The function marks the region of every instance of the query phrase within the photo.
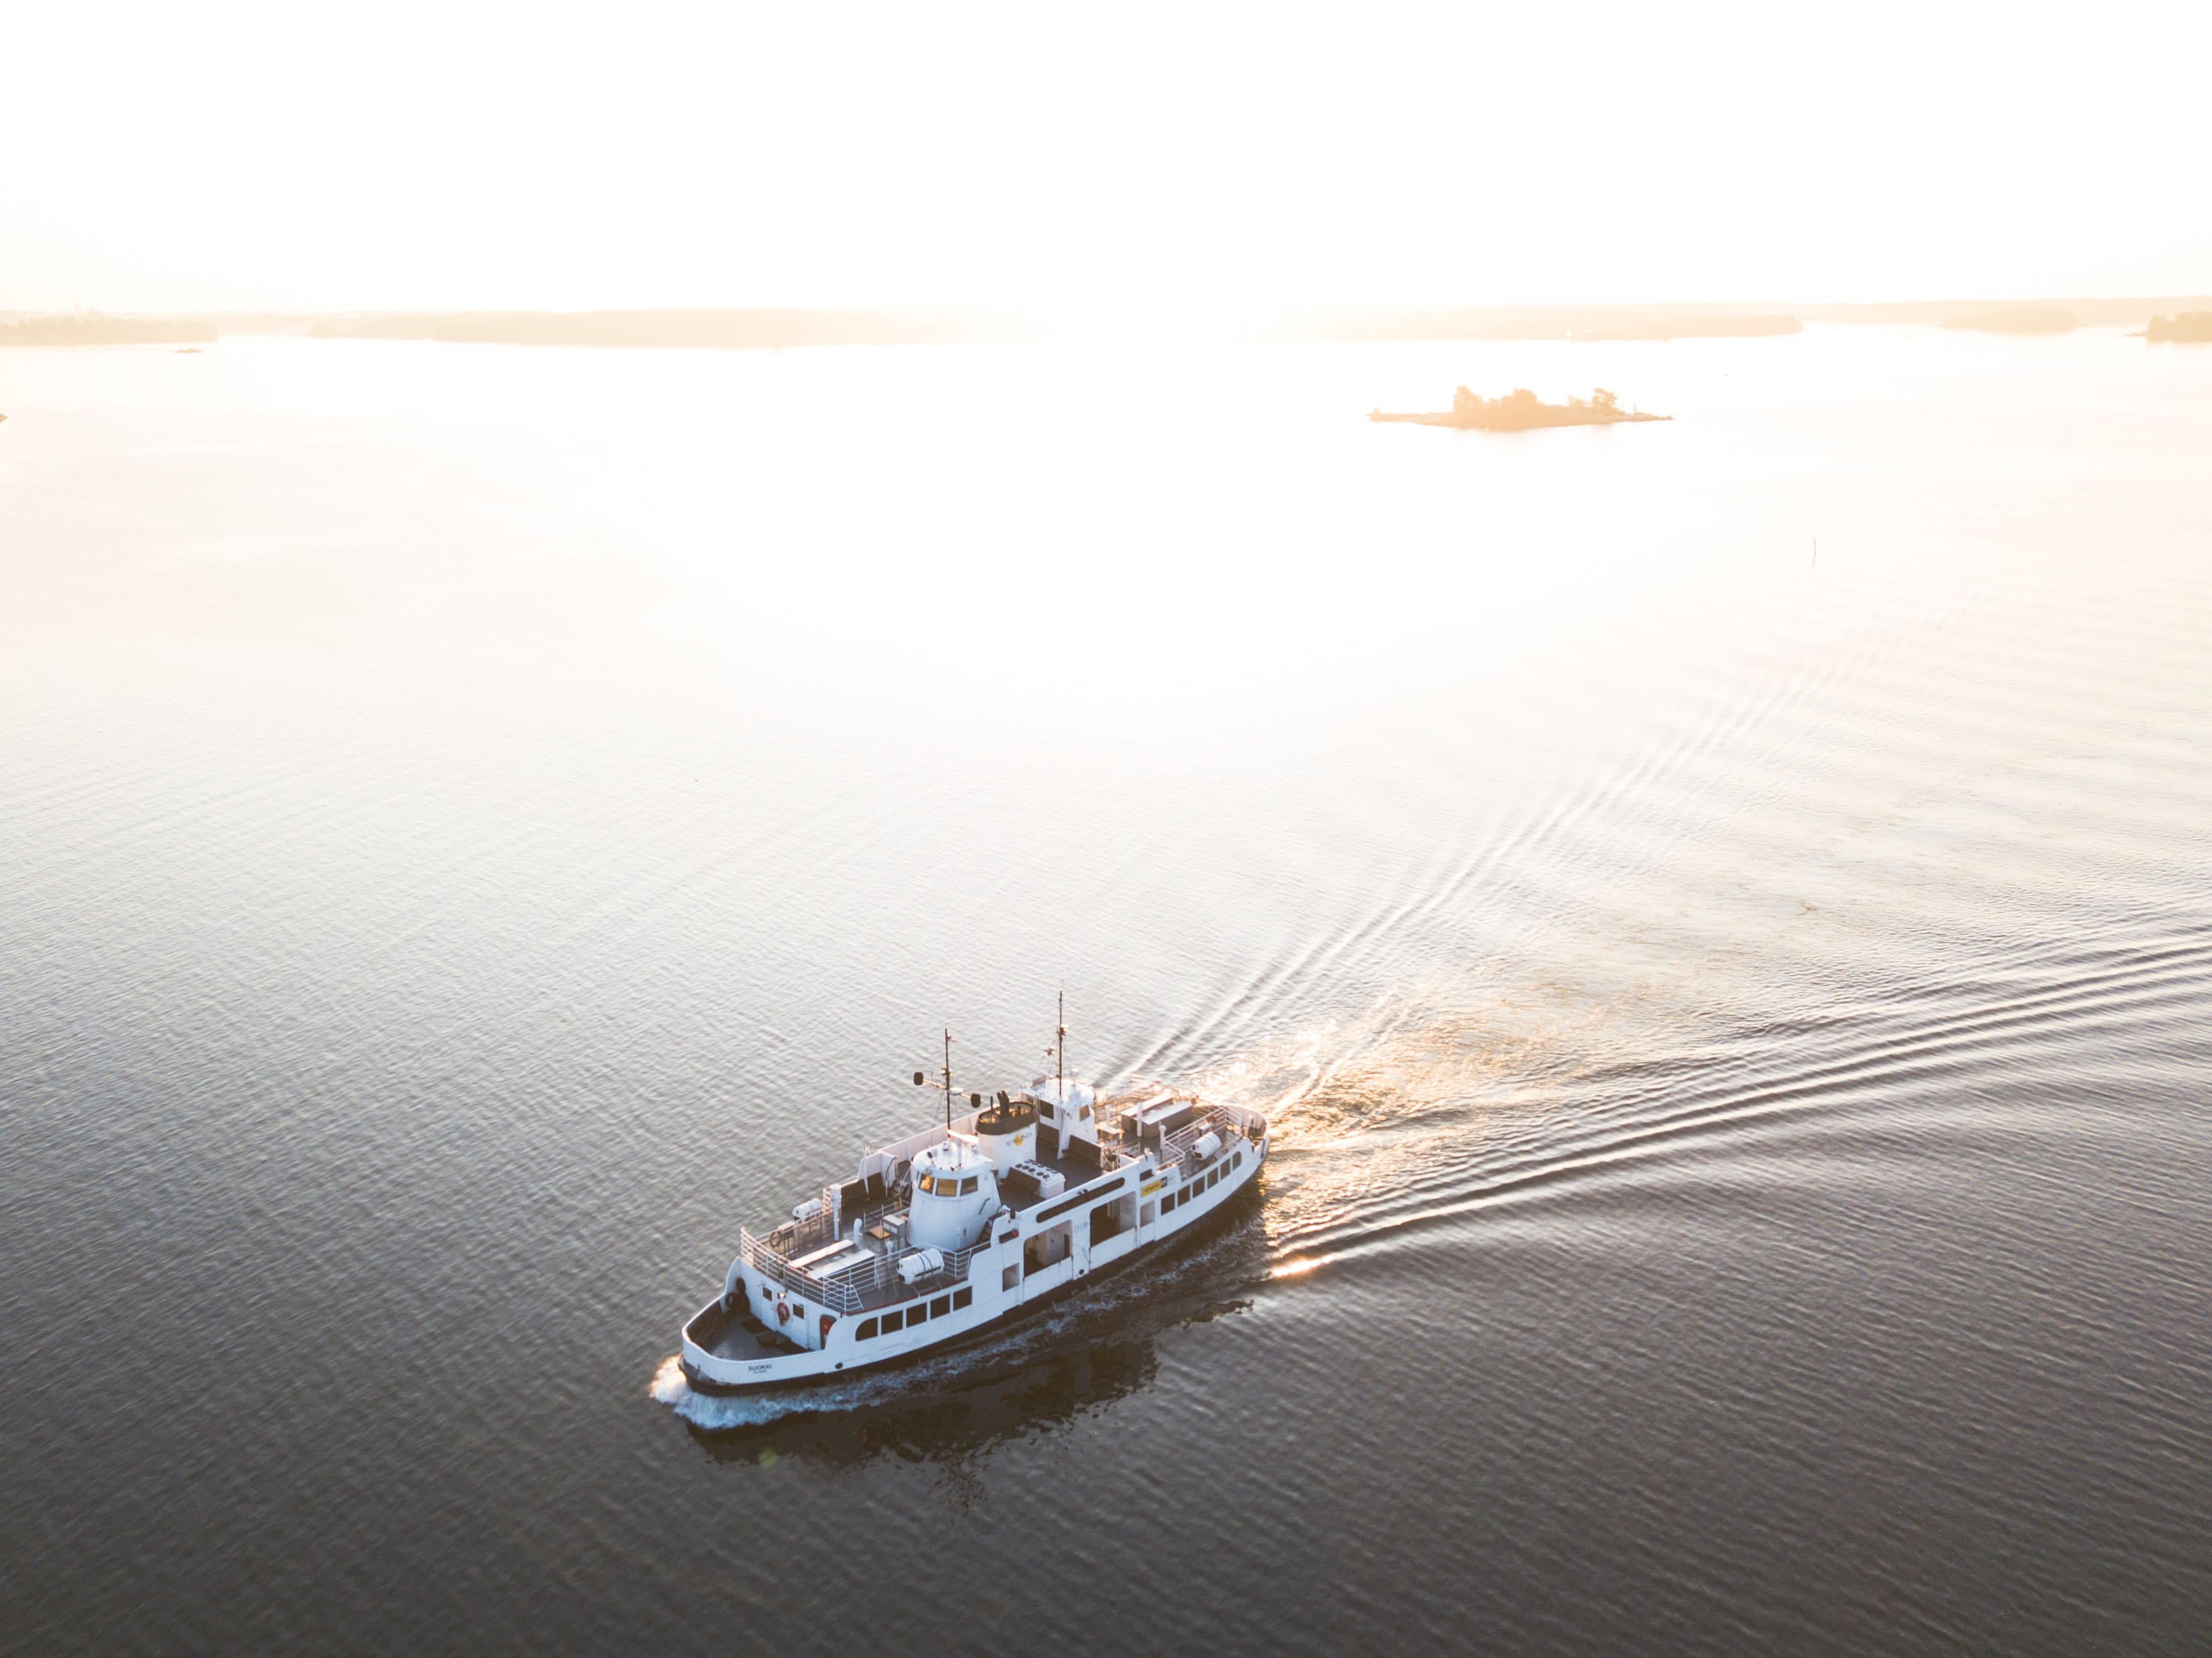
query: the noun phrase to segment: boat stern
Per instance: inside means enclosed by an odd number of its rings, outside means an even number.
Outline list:
[[[825,1351],[779,1344],[738,1304],[733,1308],[726,1298],[719,1298],[697,1312],[683,1328],[679,1363],[688,1382],[699,1392],[728,1394],[811,1379],[842,1367]]]

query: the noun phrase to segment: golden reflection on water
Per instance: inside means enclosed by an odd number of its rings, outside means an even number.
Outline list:
[[[2200,360],[2149,356],[2109,330],[2022,347],[1922,330],[1817,328],[1781,339],[1587,345],[1541,342],[1265,349],[1129,339],[1048,346],[629,352],[237,338],[192,360],[134,351],[14,353],[6,463],[38,484],[15,550],[13,673],[31,684],[92,673],[157,748],[188,682],[203,731],[232,702],[303,749],[389,744],[502,821],[528,822],[564,768],[653,766],[653,787],[719,789],[714,811],[654,814],[684,869],[713,870],[732,828],[757,857],[825,835],[943,835],[948,857],[1035,871],[1024,894],[976,890],[963,903],[1083,917],[1068,946],[1108,975],[1195,908],[1282,918],[1237,991],[1124,1066],[1267,1109],[1279,1128],[1266,1224],[1277,1254],[1349,1218],[1480,1127],[1504,1145],[1613,1051],[1649,1051],[1789,1000],[1796,977],[1897,950],[1893,920],[1853,900],[1874,882],[1911,896],[1914,926],[1966,926],[2028,902],[2039,828],[2083,788],[2158,799],[2156,742],[2110,741],[2077,674],[2125,675],[2172,641],[2105,648],[2148,607],[2184,637],[2191,602],[2142,605],[2172,574],[2154,543],[2088,539],[2117,499],[2153,523],[2182,466]],[[1364,411],[1525,384],[1553,398],[1604,383],[1672,424],[1499,434],[1369,424]],[[2129,385],[2128,434],[2069,446],[2069,366]],[[1420,957],[1404,943],[1474,907],[1477,934]],[[1383,991],[1356,1009],[1302,992],[1336,978]],[[1301,895],[1340,889],[1342,915],[1306,933]],[[1238,1032],[1233,1010],[1273,1006],[1289,1029]],[[1182,867],[1212,846],[1249,849],[1209,876]],[[1097,825],[1097,843],[1055,840],[1048,814]],[[1100,894],[1139,908],[1097,925]]]

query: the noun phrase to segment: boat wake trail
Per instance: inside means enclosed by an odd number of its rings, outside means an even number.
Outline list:
[[[671,1407],[678,1416],[704,1432],[724,1432],[763,1426],[796,1414],[860,1408],[896,1397],[891,1377],[856,1377],[851,1383],[825,1384],[800,1394],[726,1396],[702,1394],[691,1388],[683,1372],[679,1357],[672,1354],[661,1363],[648,1388],[651,1398]]]
[[[1761,1010],[1703,1003],[1663,986],[1640,985],[1601,997],[1553,979],[1500,974],[1445,996],[1392,996],[1194,1077],[1158,1079],[1267,1114],[1273,1146],[1258,1188],[1156,1265],[1100,1281],[1088,1294],[950,1352],[788,1394],[730,1398],[695,1392],[672,1357],[652,1379],[651,1395],[702,1432],[741,1430],[799,1415],[907,1410],[1110,1343],[1134,1343],[1302,1278],[1356,1259],[1466,1248],[1480,1217],[1559,1212],[1570,1227],[1595,1204],[1645,1203],[1678,1220],[1724,1187],[1832,1178],[1846,1147],[1869,1134],[1933,1156],[1962,1122],[1978,1132],[2094,1134],[2099,1099],[2131,1073],[2172,1075],[2176,1060],[2212,1063],[2212,927],[2136,915],[2062,943],[2027,940],[1957,953],[1940,969],[1854,984],[1811,984]],[[1925,1177],[1910,1156],[1882,1164],[1892,1181]]]
[[[2212,1008],[2212,930],[2193,926],[2127,929],[2090,947],[2022,944],[1987,951],[1934,976],[1864,987],[1758,1017],[1652,1019],[1653,1007],[1564,1009],[1546,1031],[1516,1029],[1492,1007],[1398,1017],[1330,1034],[1293,1063],[1243,1067],[1255,1090],[1276,1090],[1267,1107],[1278,1139],[1267,1175],[1265,1223],[1270,1275],[1295,1278],[1350,1255],[1401,1247],[1483,1210],[1614,1188],[1627,1174],[1675,1199],[1749,1157],[1804,1156],[1824,1137],[1888,1131],[1966,1111],[2000,1132],[2033,1108],[2049,1133],[2052,1090],[2078,1080],[2085,1119],[2117,1077],[2156,1069],[2197,1048]]]

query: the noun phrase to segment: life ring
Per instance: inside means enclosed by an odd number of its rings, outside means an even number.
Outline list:
[[[790,1310],[787,1303],[779,1299],[776,1309],[779,1323],[787,1322],[790,1316]]]
[[[831,1328],[836,1321],[835,1316],[826,1313],[820,1315],[819,1325],[820,1334],[825,1343]]]

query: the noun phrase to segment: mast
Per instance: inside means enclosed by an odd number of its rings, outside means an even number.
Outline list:
[[[950,1066],[950,1049],[951,1040],[948,1028],[945,1030],[944,1045],[945,1058],[942,1076],[946,1130],[949,1137],[951,1128],[951,1105],[952,1090]]]
[[[1065,993],[1063,986],[1059,992],[1059,1010],[1056,1033],[1055,1053],[1057,1064],[1058,1103],[1064,1108],[1066,1102],[1066,1090],[1065,1040],[1066,1030],[1065,1024]]]

